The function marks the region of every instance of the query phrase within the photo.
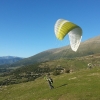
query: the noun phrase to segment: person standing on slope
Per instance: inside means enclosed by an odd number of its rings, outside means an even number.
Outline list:
[[[55,87],[51,84],[53,84],[53,80],[50,76],[46,75],[46,80],[47,80],[51,90],[52,89]]]

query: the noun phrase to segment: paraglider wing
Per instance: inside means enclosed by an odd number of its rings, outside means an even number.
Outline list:
[[[74,29],[68,33],[71,47],[73,51],[77,51],[77,50],[79,46],[81,41],[82,36],[81,32],[82,34],[82,30],[80,28],[76,28]]]
[[[78,48],[80,44],[82,36],[82,29],[77,25],[73,23],[63,19],[58,19],[55,25],[55,28],[54,29],[56,37],[60,40],[64,40],[63,39],[68,33],[69,36],[70,44],[73,51],[77,51]]]

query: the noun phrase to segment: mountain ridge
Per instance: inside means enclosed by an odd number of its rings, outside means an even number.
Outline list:
[[[72,58],[85,56],[90,55],[91,55],[95,54],[100,53],[100,36],[96,36],[98,37],[91,38],[83,42],[81,42],[81,43],[78,50],[77,51],[77,52],[72,51],[70,45],[65,46],[63,47],[50,49],[45,51],[43,51],[35,55],[28,58],[26,58],[14,63],[14,64],[11,65],[14,66],[20,66],[32,64],[42,62],[53,60],[61,59],[63,58],[68,59]]]
[[[9,64],[11,64],[23,59],[24,58],[13,56],[1,56],[0,59],[0,65]]]

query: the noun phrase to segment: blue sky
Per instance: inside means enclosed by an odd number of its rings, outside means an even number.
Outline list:
[[[32,56],[40,52],[47,50],[64,46],[69,45],[69,41],[68,36],[62,41],[57,40],[55,36],[54,29],[55,22],[60,18],[62,18],[70,21],[78,25],[82,28],[83,32],[83,36],[82,41],[84,41],[90,38],[92,38],[100,35],[100,0],[0,0],[0,56],[11,56],[28,57]]]

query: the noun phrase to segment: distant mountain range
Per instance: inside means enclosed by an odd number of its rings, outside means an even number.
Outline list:
[[[92,55],[100,53],[100,36],[98,36],[87,40],[83,42],[82,41],[77,52],[72,51],[70,47],[70,45],[64,47],[52,49],[41,52],[31,57],[20,60],[12,64],[12,67],[17,66],[22,66],[36,63],[48,61],[52,60],[63,59],[63,58],[66,59],[78,57],[89,56],[87,55]]]
[[[9,64],[11,64],[23,59],[24,58],[12,56],[2,56],[4,57],[0,57],[0,65]]]

